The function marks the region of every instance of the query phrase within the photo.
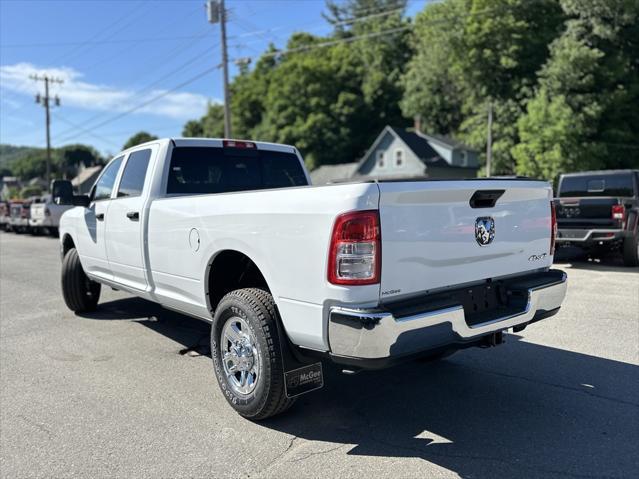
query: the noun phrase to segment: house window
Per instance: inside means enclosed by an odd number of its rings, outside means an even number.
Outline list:
[[[377,154],[377,167],[380,168],[385,168],[385,152],[383,151],[378,151]]]
[[[468,166],[468,156],[467,151],[463,150],[460,152],[461,163],[463,166]]]
[[[400,149],[396,149],[395,152],[395,166],[398,167],[403,167],[404,165],[404,150]]]

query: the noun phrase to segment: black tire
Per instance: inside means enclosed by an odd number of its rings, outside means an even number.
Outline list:
[[[283,365],[277,324],[278,314],[271,294],[263,290],[255,288],[234,290],[223,297],[216,309],[211,332],[211,352],[214,368],[218,383],[228,403],[243,417],[256,421],[268,418],[283,412],[292,406],[296,400],[287,398],[285,392]],[[230,379],[226,377],[223,361],[223,355],[230,343],[222,337],[224,327],[231,318],[241,318],[248,328],[245,334],[250,334],[255,342],[259,372],[255,381],[254,389],[246,394],[239,394],[234,388]]]
[[[96,310],[100,294],[101,288],[100,284],[89,279],[86,275],[81,265],[79,256],[76,249],[72,248],[66,254],[62,262],[61,283],[64,300],[68,308],[76,313],[88,312]]]
[[[623,259],[624,265],[630,267],[634,267],[639,266],[639,230],[632,235],[627,236],[624,240],[623,245]]]

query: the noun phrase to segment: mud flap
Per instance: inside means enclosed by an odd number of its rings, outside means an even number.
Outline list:
[[[324,384],[323,379],[323,371],[321,362],[311,362],[293,353],[293,347],[290,342],[287,335],[279,321],[277,321],[280,349],[283,367],[285,390],[286,396],[290,398],[322,388]]]
[[[285,390],[287,398],[291,398],[323,387],[323,374],[321,361],[300,368],[289,371],[285,371]]]

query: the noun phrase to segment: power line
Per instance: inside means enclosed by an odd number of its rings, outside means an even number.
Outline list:
[[[91,136],[94,138],[112,145],[117,147],[121,146],[111,140],[104,137],[87,131],[87,135]],[[56,113],[54,113],[54,117],[59,120],[71,126],[75,129],[81,129],[81,126],[67,119]]]
[[[146,0],[137,4],[130,10],[115,21],[102,28],[98,32],[76,46],[71,51],[54,58],[51,62],[54,64],[62,60],[66,62],[71,58],[80,54],[91,50],[92,46],[86,43],[97,40],[105,34],[111,31],[111,35],[104,38],[111,38],[116,34],[127,28],[131,23],[131,18],[134,22],[139,16],[133,16],[134,12],[147,3],[150,0]],[[114,27],[126,20],[130,20],[122,27],[113,32]]]
[[[94,45],[138,43],[149,42],[158,42],[185,39],[202,38],[207,35],[184,35],[182,36],[156,37],[152,37],[132,39],[111,40],[97,41],[66,42],[54,43],[43,43],[21,44],[6,44],[0,45],[0,48],[18,48],[41,47],[75,46],[76,45],[85,45],[89,46]]]
[[[175,74],[182,71],[189,66],[201,59],[202,55],[210,51],[211,47],[207,47],[207,49],[191,58],[174,69],[168,72],[164,75],[153,82],[140,89],[135,91],[131,96],[134,97],[150,91],[155,86]],[[84,127],[85,129],[92,122],[108,114],[104,112],[100,112],[83,121]],[[68,129],[59,134],[62,136],[67,135],[75,131],[75,129]],[[214,48],[217,47],[217,44],[212,47]]]
[[[117,120],[134,112],[166,96],[203,77],[207,74],[221,67],[221,65],[215,65],[215,66],[208,68],[194,76],[170,89],[165,91],[160,94],[149,99],[133,107],[103,121],[89,128],[81,128],[79,133],[84,133],[91,132],[105,125]],[[75,135],[72,135],[59,140],[60,141],[67,141]]]
[[[144,66],[144,75],[148,75],[152,72],[165,65],[165,58],[174,59],[176,55],[203,40],[208,32],[208,28],[196,32],[195,36],[201,36],[200,38],[188,39],[168,52],[154,58],[150,61],[146,62],[142,65],[136,65],[136,67]],[[98,65],[102,67],[113,59],[120,58],[122,54],[130,53],[131,46],[127,45],[122,49],[119,49],[113,54],[106,57],[101,57],[95,62],[84,68],[84,72],[90,71]],[[179,20],[183,21],[192,17],[201,8],[197,7]],[[163,28],[159,28],[160,32],[173,27],[179,23],[173,20]],[[151,68],[147,67],[151,64]]]
[[[259,58],[276,56],[307,51],[319,48],[323,48],[343,43],[351,43],[363,39],[380,37],[395,34],[409,29],[412,27],[407,25],[407,26],[400,27],[379,32],[373,32],[350,37],[327,41],[284,50],[277,50],[263,53]],[[252,61],[255,58],[251,58]]]

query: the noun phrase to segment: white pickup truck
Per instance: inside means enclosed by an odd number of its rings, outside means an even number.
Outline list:
[[[57,237],[60,219],[63,213],[73,206],[71,205],[60,205],[55,203],[50,195],[44,195],[40,202],[33,202],[30,207],[30,216],[28,221],[31,232],[36,234],[43,233],[47,233]]]
[[[445,181],[390,181],[311,186],[300,153],[292,146],[255,142],[207,139],[163,139],[140,145],[121,153],[106,166],[87,198],[58,193],[57,203],[82,205],[65,212],[60,223],[63,298],[70,309],[81,314],[97,307],[101,284],[122,290],[211,323],[211,352],[218,383],[231,406],[243,416],[257,421],[290,408],[296,395],[323,386],[322,361],[335,361],[347,372],[383,367],[414,358],[443,356],[463,347],[499,345],[506,330],[520,331],[531,323],[556,314],[566,293],[566,275],[552,268],[555,224],[551,187],[545,182],[519,178]]]

